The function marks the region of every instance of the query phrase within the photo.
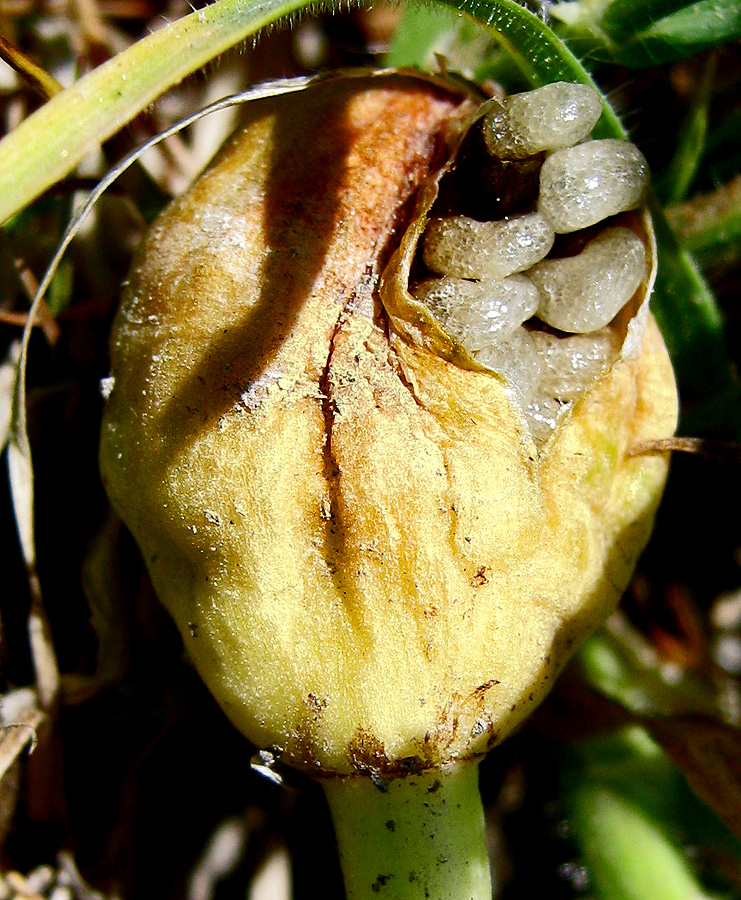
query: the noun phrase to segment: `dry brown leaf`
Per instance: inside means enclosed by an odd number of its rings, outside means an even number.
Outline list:
[[[682,771],[695,794],[712,809],[737,836],[741,837],[741,730],[723,722],[699,715],[678,715],[665,718],[645,718],[642,723]]]

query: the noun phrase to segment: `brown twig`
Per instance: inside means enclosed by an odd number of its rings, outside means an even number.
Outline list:
[[[632,457],[654,453],[677,452],[699,456],[721,462],[741,462],[741,442],[725,441],[686,437],[675,437],[666,439],[643,442],[634,446],[628,451],[627,456]]]

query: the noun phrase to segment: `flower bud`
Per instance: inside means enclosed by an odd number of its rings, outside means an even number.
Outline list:
[[[233,722],[259,747],[278,746],[289,763],[320,774],[368,772],[391,776],[481,754],[505,737],[541,700],[575,647],[614,608],[648,536],[668,465],[662,455],[629,456],[634,445],[672,435],[677,398],[667,354],[646,306],[656,260],[649,220],[637,210],[617,218],[643,242],[648,260],[637,290],[598,339],[599,359],[579,388],[564,382],[564,366],[580,367],[582,337],[561,354],[551,345],[563,337],[534,317],[503,331],[505,343],[468,350],[464,333],[451,334],[415,287],[439,275],[425,268],[421,244],[427,221],[447,215],[435,202],[468,130],[481,127],[481,116],[458,90],[405,74],[327,79],[302,92],[251,103],[246,123],[197,183],[157,219],[136,260],[112,337],[113,388],[105,412],[100,456],[107,491],[141,547],[156,591],[174,617],[198,670]],[[533,416],[550,404],[559,408],[543,433]],[[509,368],[495,360],[525,344],[529,350]],[[517,366],[530,366],[519,391]],[[546,362],[533,348],[548,345]]]

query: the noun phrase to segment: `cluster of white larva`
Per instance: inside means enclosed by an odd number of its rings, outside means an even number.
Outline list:
[[[550,256],[557,236],[580,231],[641,204],[648,181],[647,164],[637,147],[625,141],[587,139],[601,113],[601,100],[590,87],[558,82],[527,93],[490,101],[480,124],[488,154],[501,161],[522,160],[544,153],[537,199],[532,207],[498,221],[483,221],[460,214],[431,218],[422,241],[422,259],[431,276],[415,282],[411,293],[427,304],[446,330],[482,364],[504,376],[516,392],[538,443],[543,443],[554,430],[559,414],[599,378],[619,353],[617,334],[608,326],[637,290],[646,274],[647,264],[643,242],[630,228],[607,225],[595,235],[586,234],[575,255]]]

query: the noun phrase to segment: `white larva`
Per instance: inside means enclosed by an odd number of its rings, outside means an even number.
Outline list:
[[[571,238],[572,246],[554,246],[555,235],[576,233],[639,206],[646,193],[648,174],[646,162],[639,150],[627,141],[588,139],[601,111],[601,100],[590,87],[560,83],[486,104],[479,125],[489,152],[503,161],[544,154],[536,209],[524,209],[502,220],[481,221],[462,214],[432,216],[422,241],[422,261],[430,274],[410,286],[412,294],[427,305],[449,335],[458,341],[478,363],[504,377],[512,387],[537,445],[543,445],[554,432],[561,417],[611,366],[621,349],[617,333],[610,324],[635,294],[645,278],[648,265],[642,238],[621,223]]]
[[[426,303],[447,331],[467,346],[471,353],[483,350],[507,337],[519,326],[534,315],[541,299],[538,290],[531,280],[522,275],[512,275],[504,279],[473,281],[447,276],[422,282],[415,287],[415,296]]]
[[[642,241],[632,230],[617,227],[607,229],[587,244],[581,252],[571,257],[543,261],[530,270],[529,275],[541,294],[537,317],[554,328],[571,333],[593,332],[609,324],[638,289],[646,270],[646,255]]]
[[[601,114],[602,106],[598,95],[586,85],[557,82],[532,91],[512,95],[501,100],[490,100],[490,111],[484,116],[483,133],[488,149],[492,154],[504,159],[523,158],[544,151],[552,151],[572,146],[588,136]]]
[[[546,257],[553,245],[555,232],[543,216],[537,213],[529,213],[500,221],[480,222],[470,217],[456,216],[434,219],[429,224],[424,237],[423,255],[426,266],[433,272],[465,278],[490,278],[499,279],[527,269]]]
[[[638,148],[628,142],[614,139],[587,142],[556,152],[545,161],[541,170],[538,209],[557,233],[569,233],[596,224],[606,218],[639,206],[645,194],[648,177],[647,163]]]

